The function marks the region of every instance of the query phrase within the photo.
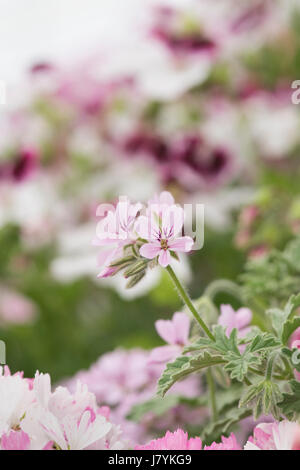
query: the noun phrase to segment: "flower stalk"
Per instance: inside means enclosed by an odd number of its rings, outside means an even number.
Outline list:
[[[169,264],[166,268],[166,269],[174,284],[180,296],[198,323],[204,331],[209,338],[213,341],[215,341],[214,335],[213,335],[204,321],[200,316],[193,304],[187,292],[180,282],[175,273],[173,269]]]

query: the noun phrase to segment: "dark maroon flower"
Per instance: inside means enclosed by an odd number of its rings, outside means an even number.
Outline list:
[[[209,183],[218,180],[228,168],[231,160],[227,151],[221,147],[212,148],[198,135],[184,136],[180,141],[175,144],[174,153],[176,156],[175,160],[181,163],[182,167],[185,167],[193,171],[194,174],[200,176],[204,182]]]
[[[37,166],[38,154],[36,150],[31,148],[23,149],[9,161],[0,164],[0,180],[6,180],[10,181],[19,182],[26,180],[30,176]]]
[[[177,35],[171,32],[166,31],[157,27],[152,30],[153,37],[155,37],[167,46],[172,52],[179,53],[186,53],[211,52],[216,49],[216,43],[211,39],[197,32],[183,35]]]
[[[123,147],[126,153],[132,155],[143,154],[153,158],[156,162],[165,162],[169,160],[169,150],[168,145],[165,140],[161,137],[157,135],[153,135],[142,132],[137,132],[127,137],[124,143]]]
[[[175,28],[174,23],[180,14],[176,9],[165,7],[160,7],[155,9],[154,14],[155,12],[154,25],[149,33],[167,47],[172,52],[176,54],[186,53],[190,53],[213,52],[216,48],[216,42],[204,32],[198,28],[196,24],[194,30],[178,32]]]

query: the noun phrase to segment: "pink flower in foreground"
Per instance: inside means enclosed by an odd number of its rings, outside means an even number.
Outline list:
[[[240,308],[235,312],[233,308],[229,305],[224,305],[224,303],[221,307],[221,315],[219,316],[218,323],[226,328],[226,334],[229,335],[235,327],[238,331],[238,335],[241,339],[246,336],[250,330],[250,323],[252,319],[252,313],[250,309],[246,308]]]
[[[157,439],[153,440],[148,444],[135,447],[135,450],[202,450],[202,440],[198,437],[189,439],[187,433],[180,429],[172,433],[168,431],[164,437]]]
[[[261,423],[255,427],[253,437],[250,437],[244,448],[246,450],[300,450],[300,426],[297,422],[282,421],[278,423]]]
[[[160,204],[150,204],[147,212],[147,216],[140,216],[135,227],[137,232],[141,238],[149,241],[140,248],[140,254],[144,257],[150,259],[158,258],[159,264],[163,267],[167,267],[171,261],[171,253],[182,252],[187,252],[191,251],[193,244],[193,238],[186,236],[180,236],[184,221],[184,212],[182,208],[176,205]]]
[[[94,394],[88,391],[86,386],[78,382],[76,389],[73,394],[63,387],[57,387],[52,393],[50,377],[48,374],[41,374],[37,372],[33,380],[23,379],[23,374],[19,372],[11,376],[9,369],[0,367],[0,449],[7,450],[32,450],[69,449],[73,450],[94,449],[123,449],[127,443],[121,439],[121,428],[110,421],[108,407],[98,407]]]
[[[12,430],[10,432],[1,436],[1,450],[34,450],[31,445],[31,441],[28,434],[21,430],[18,431]],[[53,442],[49,441],[41,450],[53,450]]]
[[[181,352],[183,346],[187,344],[189,335],[190,321],[189,316],[181,312],[176,312],[173,316],[172,320],[160,320],[156,321],[155,326],[158,333],[168,344],[168,345],[153,349],[150,356],[150,363],[156,363],[167,362],[178,356]]]
[[[8,433],[2,435],[1,440],[1,446],[2,450],[29,450],[30,446],[30,439],[27,433],[26,433],[21,430],[22,431],[16,431],[12,430]]]
[[[235,435],[232,432],[231,435],[227,438],[223,436],[222,437],[222,442],[220,443],[213,442],[210,446],[206,446],[205,445],[204,450],[242,450],[240,446],[237,442]]]
[[[156,392],[157,382],[163,371],[164,364],[150,363],[150,351],[138,349],[126,350],[119,349],[105,354],[86,371],[80,371],[66,384],[73,393],[76,389],[76,384],[78,380],[88,386],[89,391],[95,393],[97,401],[101,405],[105,404],[110,406],[110,420],[121,426],[126,437],[134,444],[144,444],[151,439],[156,429],[160,434],[168,430],[172,431],[182,426],[186,422],[197,425],[203,420],[206,414],[206,409],[202,407],[196,409],[183,405],[173,407],[161,416],[157,416],[151,412],[147,413],[138,422],[130,421],[127,417],[133,406],[153,398]],[[196,397],[202,394],[198,378],[194,375],[176,384],[170,393],[188,397]]]

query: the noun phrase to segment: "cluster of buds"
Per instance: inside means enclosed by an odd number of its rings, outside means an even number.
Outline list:
[[[94,244],[103,247],[99,256],[99,263],[101,270],[98,277],[110,277],[122,271],[125,278],[128,279],[127,288],[135,286],[145,275],[148,268],[152,268],[159,264],[163,267],[169,266],[172,258],[178,259],[178,252],[190,252],[194,244],[193,238],[183,235],[184,217],[184,209],[176,204],[172,195],[166,191],[148,202],[146,207],[141,204],[131,204],[127,197],[121,197],[116,207],[104,205],[100,205],[97,210],[97,215],[103,217],[98,224]]]
[[[124,247],[123,252],[124,256],[112,262],[110,266],[114,271],[112,275],[114,275],[119,272],[123,271],[123,275],[125,279],[128,279],[126,286],[128,288],[134,287],[145,276],[148,267],[151,269],[155,267],[158,264],[157,259],[151,260],[144,258],[139,254],[139,250],[143,244],[141,240],[137,240],[134,244],[130,244]]]

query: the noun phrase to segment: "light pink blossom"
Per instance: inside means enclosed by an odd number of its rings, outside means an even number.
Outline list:
[[[150,356],[150,363],[164,363],[173,359],[181,353],[183,347],[187,344],[189,335],[190,321],[189,316],[181,312],[176,312],[173,316],[172,320],[160,320],[156,321],[155,326],[158,333],[168,344],[168,345],[153,349]]]
[[[110,420],[120,425],[127,438],[135,444],[143,444],[152,437],[154,428],[160,431],[168,429],[173,430],[181,426],[186,422],[199,424],[206,415],[206,408],[189,409],[186,405],[175,406],[162,416],[158,417],[150,412],[137,422],[130,421],[127,417],[133,406],[151,399],[155,394],[158,380],[164,368],[164,363],[152,363],[150,359],[150,352],[139,349],[125,350],[119,349],[104,355],[86,371],[81,371],[72,379],[67,382],[68,388],[74,393],[77,381],[87,384],[89,391],[95,393],[98,403],[110,405]],[[192,398],[198,396],[201,392],[199,381],[196,376],[191,376],[175,385],[170,393],[177,394]]]
[[[32,321],[35,316],[36,308],[34,304],[28,299],[19,293],[6,289],[1,291],[0,302],[0,320],[6,323],[17,324],[21,324],[26,323]]]
[[[163,267],[167,267],[171,261],[171,253],[183,252],[187,252],[191,251],[193,244],[192,238],[188,236],[180,236],[184,221],[184,213],[182,208],[176,205],[158,204],[151,204],[147,212],[147,216],[140,216],[135,227],[137,232],[141,238],[148,241],[140,249],[140,254],[144,257],[150,259],[158,258],[159,264]]]
[[[119,202],[114,210],[109,210],[107,215],[100,221],[97,227],[97,235],[94,241],[94,245],[103,247],[104,248],[98,256],[98,263],[102,268],[98,276],[99,277],[108,277],[112,275],[116,272],[117,268],[111,267],[110,264],[115,260],[122,257],[124,245],[131,243],[133,239],[132,232],[135,220],[138,213],[141,208],[141,204],[131,204],[129,200],[126,198]]]
[[[135,447],[135,450],[202,450],[202,440],[198,437],[189,439],[187,433],[180,429],[172,433],[168,431],[164,437],[154,440],[149,443],[145,445]]]
[[[224,305],[224,303],[221,307],[221,314],[218,319],[218,323],[226,328],[226,334],[229,335],[235,327],[238,331],[238,335],[241,339],[246,336],[250,330],[250,325],[252,318],[252,313],[250,309],[246,308],[241,308],[236,311],[229,305]]]
[[[52,393],[50,377],[48,374],[41,374],[37,372],[33,380],[24,379],[22,373],[11,375],[8,368],[0,368],[0,448],[4,450],[24,450],[71,449],[77,450],[86,449],[121,449],[128,445],[121,438],[121,429],[109,420],[109,410],[105,407],[98,407],[94,394],[88,391],[86,386],[78,382],[75,392],[71,393],[65,387],[57,387]]]
[[[221,442],[219,443],[213,442],[210,446],[206,446],[205,445],[204,450],[242,450],[240,446],[237,442],[236,437],[232,432],[229,437],[226,437],[222,436],[221,438]]]
[[[254,430],[253,436],[250,437],[244,448],[246,450],[300,450],[300,426],[297,422],[281,421],[282,422],[268,423],[262,423],[256,426]]]

